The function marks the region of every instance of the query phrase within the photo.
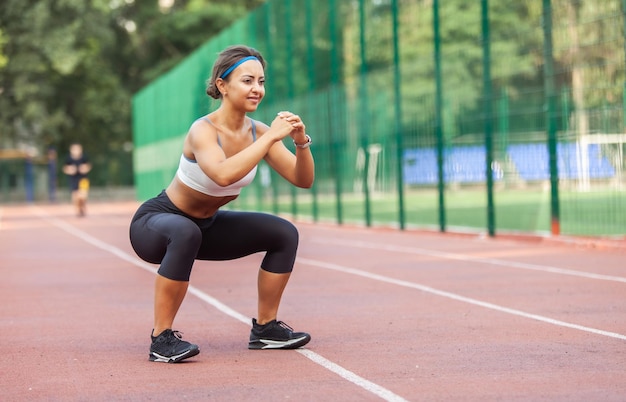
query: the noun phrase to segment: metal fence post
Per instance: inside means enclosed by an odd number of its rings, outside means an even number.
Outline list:
[[[306,13],[305,17],[306,23],[307,47],[308,87],[310,94],[314,93],[315,89],[315,73],[314,52],[313,48],[314,40],[312,15],[313,15],[312,0],[306,0]],[[317,193],[317,186],[314,182],[312,189],[312,211],[313,219],[316,223],[319,219],[319,209]],[[309,111],[314,110],[314,104],[309,100],[307,103]]]
[[[481,0],[481,7],[482,38],[483,48],[483,87],[484,109],[484,124],[486,155],[486,172],[487,194],[487,229],[490,236],[495,236],[495,220],[493,191],[493,170],[492,166],[493,162],[493,127],[492,88],[490,62],[491,64],[490,47],[489,14],[488,11],[489,5],[487,0]]]
[[[438,208],[439,216],[438,216],[440,231],[445,233],[446,229],[445,191],[444,160],[443,116],[443,92],[441,70],[441,45],[440,30],[439,7],[439,0],[433,0],[433,20],[434,42],[434,60],[436,89],[435,106],[435,124],[436,146],[437,158],[438,180]]]
[[[264,10],[266,11],[265,19],[266,35],[266,44],[267,48],[266,52],[267,56],[266,58],[271,61],[267,66],[267,76],[271,77],[275,77],[275,70],[273,67],[274,55],[272,43],[272,25],[271,10],[273,2],[269,2],[265,4]],[[278,214],[279,209],[278,202],[279,195],[278,194],[278,188],[275,184],[271,186],[272,192],[272,206],[274,214]],[[278,176],[272,168],[271,172],[272,182],[276,182]],[[271,93],[265,96],[265,103],[271,103],[270,101],[273,97]]]
[[[508,92],[506,88],[501,88],[501,94],[500,99],[498,103],[498,121],[499,141],[499,145],[497,153],[500,158],[504,158],[506,154],[508,143],[510,121],[509,123],[510,115]]]
[[[332,107],[337,105],[337,93],[340,89],[341,84],[339,63],[340,63],[337,41],[337,9],[335,0],[329,0],[328,4],[329,10],[329,20],[330,40],[331,48],[330,53],[331,67],[330,98],[328,103],[329,111],[329,132],[333,133],[333,126],[337,124],[338,115],[337,109]],[[342,157],[342,149],[339,149],[339,139],[337,135],[331,135],[331,143],[332,155],[337,169],[335,169],[336,197],[336,202],[337,224],[343,224],[343,215],[342,194],[343,190]]]
[[[399,37],[398,29],[399,23],[399,13],[398,0],[392,0],[392,7],[393,41],[394,85],[395,111],[394,123],[397,154],[397,183],[398,197],[399,219],[399,226],[401,230],[405,229],[404,188],[402,157],[403,157],[402,118],[402,108],[400,82],[401,80],[400,74]]]
[[[624,59],[626,63],[626,0],[622,0],[622,9],[621,9],[623,25],[624,53]],[[623,84],[623,92],[622,109],[623,117],[622,115],[623,122],[623,126],[626,127],[626,79]]]
[[[553,65],[552,21],[551,0],[543,0],[543,12],[544,56],[544,87],[547,104],[546,119],[548,142],[550,177],[551,191],[551,233],[557,236],[560,232],[559,195],[558,180],[557,138],[556,128],[555,99],[555,91]]]
[[[286,41],[286,50],[287,55],[286,59],[287,67],[286,65],[287,77],[287,97],[291,104],[293,100],[295,91],[294,88],[293,66],[292,62],[294,58],[293,55],[293,36],[292,27],[293,21],[292,4],[292,0],[285,0]],[[291,200],[291,213],[294,218],[297,217],[298,211],[296,186],[290,186]]]
[[[367,84],[368,80],[366,79],[367,71],[366,43],[365,34],[365,0],[359,0],[359,32],[360,54],[360,82],[359,86],[360,92],[360,132],[361,146],[364,152],[364,166],[362,176],[364,195],[365,216],[366,226],[371,226],[371,208],[369,182],[368,178],[369,174],[369,161],[370,157],[369,152],[369,125],[367,121],[369,114],[369,108]]]

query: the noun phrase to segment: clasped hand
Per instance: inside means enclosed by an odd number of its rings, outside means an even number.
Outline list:
[[[277,133],[280,133],[280,139],[285,138],[288,134],[295,141],[302,141],[305,137],[305,125],[299,116],[287,111],[280,111],[274,120],[271,125],[271,129],[276,129]]]

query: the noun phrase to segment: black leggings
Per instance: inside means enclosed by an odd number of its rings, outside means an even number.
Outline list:
[[[230,260],[261,252],[267,252],[260,267],[268,272],[279,273],[288,273],[292,271],[298,246],[299,236],[296,227],[288,221],[279,217],[265,213],[230,211],[218,211],[212,218],[198,219],[188,216],[174,206],[163,190],[160,195],[147,201],[141,205],[133,217],[130,227],[130,242],[138,256],[149,263],[160,264],[159,274],[170,279],[180,281],[188,281],[195,260]]]

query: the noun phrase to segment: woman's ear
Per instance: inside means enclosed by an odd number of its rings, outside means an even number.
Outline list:
[[[227,83],[221,78],[218,78],[215,83],[218,90],[222,95],[223,96],[225,96],[227,94],[226,87]]]

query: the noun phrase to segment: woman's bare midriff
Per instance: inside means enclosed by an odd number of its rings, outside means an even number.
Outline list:
[[[219,208],[237,198],[238,195],[217,197],[204,194],[192,189],[185,185],[175,176],[166,190],[166,194],[174,205],[183,212],[190,216],[200,219],[208,218],[214,215]]]

